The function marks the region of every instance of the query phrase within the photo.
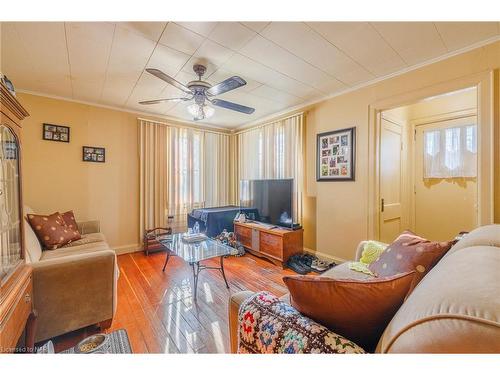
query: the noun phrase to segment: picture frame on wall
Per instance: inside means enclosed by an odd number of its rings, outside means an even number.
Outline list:
[[[67,126],[57,125],[47,123],[43,123],[42,134],[43,139],[45,140],[61,142],[70,143],[70,127]]]
[[[82,151],[82,161],[87,162],[91,162],[104,163],[105,161],[105,148],[101,147],[85,146],[83,146]]]
[[[316,173],[318,182],[327,181],[355,181],[355,154],[356,128],[352,127],[343,129],[317,134],[317,138]]]

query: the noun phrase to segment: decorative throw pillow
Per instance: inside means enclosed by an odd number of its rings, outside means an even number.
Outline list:
[[[350,262],[348,267],[352,270],[375,276],[371,270],[367,267],[377,259],[378,259],[382,252],[386,249],[387,245],[377,241],[368,241],[364,244],[362,254],[358,262]]]
[[[49,215],[42,215],[30,214],[27,216],[30,224],[45,249],[56,249],[65,245],[74,240],[81,238],[78,232],[70,229],[65,223],[63,218],[59,212]]]
[[[400,273],[415,270],[416,274],[412,290],[425,275],[441,258],[450,248],[454,242],[432,242],[424,238],[418,236],[410,231],[404,231],[393,243],[389,245],[376,261],[370,264],[369,269],[377,276],[391,276]]]
[[[308,353],[332,353],[345,354],[364,353],[363,349],[351,341],[304,316],[295,309],[268,292],[258,292],[244,301],[240,307],[238,315],[238,353],[270,353],[285,354]]]
[[[287,276],[283,279],[290,292],[291,305],[303,314],[328,328],[334,332],[351,340],[368,351],[373,351],[384,330],[403,302],[410,289],[415,273],[414,271],[387,278],[363,280],[336,279],[318,276]]]
[[[72,230],[75,231],[77,231],[80,236],[80,234],[78,228],[78,227],[73,211],[70,210],[62,214],[62,216],[66,225]]]
[[[360,257],[360,262],[367,264],[370,264],[377,260],[387,247],[387,245],[377,241],[367,241],[365,245],[364,246],[361,258]]]

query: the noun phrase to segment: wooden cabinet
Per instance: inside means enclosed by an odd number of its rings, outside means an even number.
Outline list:
[[[274,228],[269,230],[267,226],[257,223],[243,223],[235,222],[234,224],[236,237],[244,247],[253,254],[259,256],[264,257],[276,264],[283,266],[290,256],[303,251],[303,229],[293,230],[289,230],[281,228]]]
[[[22,205],[22,188],[21,121],[29,114],[9,91],[0,83],[0,352],[9,352],[14,350],[23,332],[26,332],[25,344],[28,348],[33,348],[35,314],[33,310],[32,281],[32,271],[25,261],[25,250]]]

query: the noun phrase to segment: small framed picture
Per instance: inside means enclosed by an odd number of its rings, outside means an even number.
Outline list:
[[[82,155],[82,160],[86,162],[91,162],[104,163],[105,161],[105,148],[99,147],[83,146]]]
[[[317,135],[317,153],[316,157],[317,163],[317,181],[355,181],[355,127],[323,133]]]
[[[63,142],[69,143],[70,139],[70,128],[66,126],[57,125],[45,123],[43,125],[42,135],[44,140]]]

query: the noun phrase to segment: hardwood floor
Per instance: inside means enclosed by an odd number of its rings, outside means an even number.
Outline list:
[[[178,257],[171,257],[166,270],[161,272],[166,253],[160,252],[146,256],[141,252],[119,255],[118,260],[120,271],[118,286],[118,302],[117,311],[112,325],[107,331],[123,328],[127,330],[134,353],[229,353],[229,340],[227,306],[230,294],[243,290],[267,290],[280,297],[287,292],[282,279],[283,275],[295,273],[290,270],[284,270],[263,259],[247,254],[242,257],[229,257],[224,262],[226,275],[231,289],[226,289],[220,272],[215,270],[205,270],[200,273],[197,302],[193,302],[192,273],[188,264]],[[89,327],[52,339],[57,352],[71,347],[87,336],[100,331],[97,327]],[[203,262],[207,265],[218,266],[218,259]]]

